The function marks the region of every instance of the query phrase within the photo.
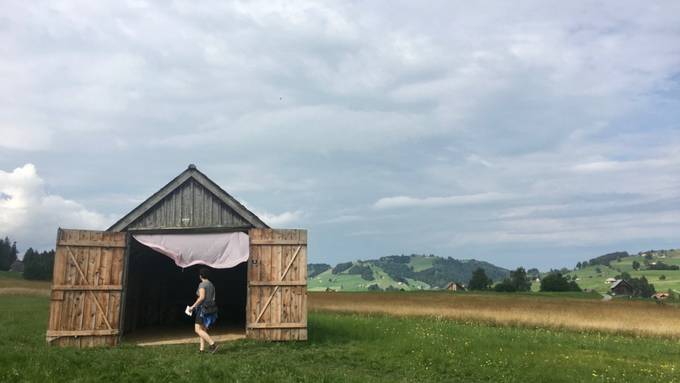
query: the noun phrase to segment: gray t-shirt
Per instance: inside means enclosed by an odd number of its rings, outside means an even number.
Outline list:
[[[200,288],[204,288],[205,290],[205,298],[201,305],[203,305],[206,303],[215,301],[215,289],[213,284],[208,280],[204,281],[202,281],[199,285],[196,291],[196,295],[199,296],[199,292]]]

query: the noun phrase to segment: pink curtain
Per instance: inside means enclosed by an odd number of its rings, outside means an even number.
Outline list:
[[[220,269],[233,267],[248,260],[249,254],[249,238],[247,234],[238,232],[239,233],[191,234],[138,234],[132,235],[135,239],[146,246],[171,258],[178,266],[183,268],[197,264],[201,264]]]

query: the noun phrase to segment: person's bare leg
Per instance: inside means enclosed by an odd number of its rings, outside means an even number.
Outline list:
[[[209,335],[205,330],[205,329],[202,325],[196,324],[195,330],[199,337],[206,342],[212,347],[215,343]]]
[[[195,324],[195,333],[199,336],[200,344],[200,351],[205,351],[205,340],[202,335],[201,333],[203,332],[204,333],[201,328],[201,325],[197,324]]]

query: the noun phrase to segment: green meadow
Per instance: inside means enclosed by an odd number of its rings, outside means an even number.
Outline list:
[[[521,327],[505,327],[424,317],[346,314],[312,311],[309,316],[309,341],[297,343],[269,343],[244,340],[223,344],[219,354],[199,355],[194,344],[143,348],[128,344],[116,348],[80,349],[47,347],[44,339],[48,305],[48,297],[13,295],[0,295],[0,382],[81,382],[104,381],[127,382],[197,382],[218,381],[243,382],[581,382],[680,382],[680,345],[677,340]]]
[[[627,272],[633,277],[638,278],[644,276],[648,281],[654,285],[657,291],[666,291],[670,289],[680,292],[680,270],[647,270],[644,264],[645,257],[637,255],[631,255],[631,256],[612,261],[608,266],[602,265],[590,266],[577,270],[571,271],[568,275],[578,277],[577,282],[582,289],[591,289],[603,293],[609,291],[609,284],[605,283],[607,278],[614,278],[623,272]],[[652,253],[654,254],[650,262],[662,262],[668,265],[676,265],[680,266],[680,250],[669,250],[662,257],[657,253]],[[642,266],[637,270],[633,269],[633,262],[636,261]]]

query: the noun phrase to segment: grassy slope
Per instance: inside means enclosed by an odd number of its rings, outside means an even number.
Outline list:
[[[412,266],[414,271],[416,272],[428,269],[432,267],[433,267],[433,262],[435,258],[433,257],[419,256],[415,256],[417,257],[412,257],[409,263],[410,266]]]
[[[218,355],[197,355],[195,345],[187,345],[146,348],[127,346],[110,349],[77,350],[46,347],[44,340],[48,298],[0,296],[0,328],[4,329],[0,342],[0,381],[24,381],[43,382],[138,381],[345,382],[482,381],[505,382],[629,382],[680,382],[680,351],[676,341],[587,333],[479,325],[427,318],[400,318],[376,315],[339,314],[312,312],[309,317],[309,341],[300,343],[271,343],[244,341],[225,344]]]
[[[645,276],[650,283],[654,284],[657,291],[666,291],[668,288],[680,291],[680,270],[641,270],[635,271],[632,267],[633,261],[638,261],[644,269],[644,257],[635,255],[623,258],[619,261],[611,262],[610,267],[605,266],[590,266],[580,270],[573,271],[568,275],[576,275],[581,279],[577,282],[581,288],[593,289],[600,292],[607,292],[610,286],[604,282],[608,278],[613,278],[622,272],[627,272],[633,277],[638,277]],[[664,258],[655,256],[653,261],[661,261],[670,265],[680,265],[680,250],[675,250],[670,252],[668,256]],[[666,275],[666,280],[659,280],[660,275]],[[596,273],[597,267],[601,270],[600,274]]]
[[[374,265],[369,266],[373,271],[374,277],[374,281],[367,281],[361,278],[361,276],[356,274],[348,274],[347,271],[337,274],[332,274],[332,270],[328,270],[308,280],[308,291],[323,291],[329,288],[339,291],[366,291],[368,287],[373,284],[377,284],[380,288],[385,289],[391,286],[397,288],[402,288],[406,290],[412,290],[429,289],[428,283],[408,279],[410,285],[400,284],[392,278],[378,266]]]

